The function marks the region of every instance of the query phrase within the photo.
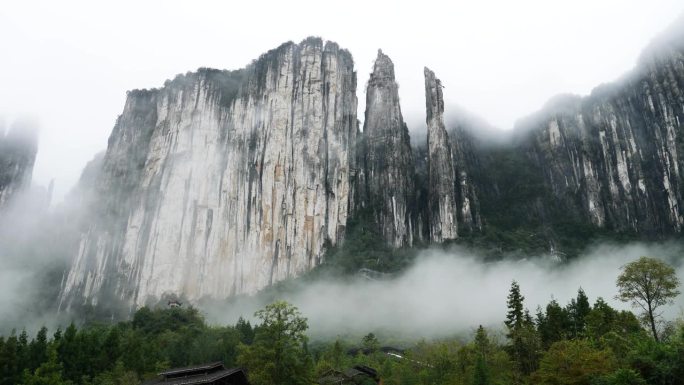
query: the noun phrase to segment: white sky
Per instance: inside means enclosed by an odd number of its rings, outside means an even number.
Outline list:
[[[363,117],[365,97],[364,90],[378,47],[394,60],[399,84],[402,108],[412,131],[421,131],[424,118],[423,66],[430,66],[443,81],[446,104],[458,104],[501,128],[510,129],[515,120],[541,107],[549,97],[562,92],[585,94],[598,84],[612,80],[633,67],[642,48],[684,10],[682,0],[583,0],[561,1],[540,0],[398,1],[179,1],[49,1],[3,0],[0,6],[0,115],[9,120],[27,114],[38,118],[42,127],[34,183],[45,185],[55,177],[57,199],[72,187],[86,162],[105,147],[116,118],[123,108],[126,89],[160,87],[167,78],[204,66],[225,69],[239,69],[264,52],[288,40],[299,41],[310,35],[320,36],[352,51],[359,79],[359,118]]]

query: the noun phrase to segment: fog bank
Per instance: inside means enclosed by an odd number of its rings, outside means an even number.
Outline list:
[[[469,333],[480,324],[496,328],[501,327],[506,313],[506,298],[512,280],[517,280],[525,297],[525,305],[534,314],[537,306],[545,306],[553,297],[563,306],[576,296],[578,288],[582,287],[593,304],[597,297],[602,297],[615,308],[629,309],[628,305],[612,299],[617,293],[615,282],[621,266],[644,255],[661,258],[675,265],[680,280],[684,281],[684,265],[679,257],[684,249],[681,244],[670,243],[658,244],[635,243],[621,246],[608,244],[593,247],[577,259],[563,265],[548,257],[536,257],[523,260],[509,260],[493,263],[482,263],[480,255],[456,247],[447,252],[432,250],[421,252],[414,266],[395,278],[382,281],[371,281],[357,277],[350,282],[319,280],[293,291],[282,294],[282,298],[296,305],[309,320],[310,334],[313,339],[363,335],[369,332],[405,339],[440,337]],[[202,308],[211,323],[234,323],[240,315],[251,320],[253,312],[265,304],[264,298],[242,298],[225,307],[214,306]],[[673,306],[666,307],[664,317],[671,319],[681,314],[684,308],[684,297],[680,295]]]

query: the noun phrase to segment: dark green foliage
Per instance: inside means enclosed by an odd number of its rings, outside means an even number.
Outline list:
[[[255,314],[262,322],[255,334],[253,345],[240,344],[238,362],[250,372],[250,382],[256,385],[280,384],[285,385],[299,385],[310,384],[313,371],[313,363],[309,354],[307,346],[308,340],[305,333],[308,328],[306,318],[302,317],[297,308],[283,301],[279,301],[269,305]]]
[[[395,273],[405,269],[414,261],[417,254],[418,248],[407,248],[395,249],[388,246],[374,224],[372,213],[369,209],[362,209],[349,221],[344,242],[340,245],[332,246],[327,241],[327,250],[322,265],[309,274],[311,278],[326,274],[338,276],[356,273],[361,267],[385,273]]]
[[[591,381],[591,385],[647,385],[646,381],[635,371],[631,369],[618,369],[613,373],[597,378]]]
[[[649,338],[642,338],[637,340],[634,344],[633,348],[629,353],[629,366],[638,372],[643,379],[650,384],[684,384],[684,334],[666,343],[661,343]]]
[[[541,339],[542,347],[547,350],[553,343],[561,340],[567,337],[569,333],[570,319],[567,311],[559,305],[556,300],[552,300],[546,307],[546,313],[541,317],[537,315],[537,328]]]
[[[507,337],[509,340],[509,344],[506,348],[517,367],[520,373],[527,375],[531,373],[536,369],[539,357],[538,353],[541,341],[530,315],[527,309],[523,311],[524,305],[524,296],[520,293],[520,288],[517,282],[513,280],[507,301],[508,311],[504,322],[508,330]]]
[[[532,383],[554,385],[590,385],[592,379],[608,374],[615,369],[615,359],[613,353],[609,350],[597,349],[585,340],[580,339],[576,340],[569,340],[556,342],[546,351],[540,361],[539,369],[531,376]]]
[[[208,326],[195,308],[181,309],[153,310],[143,307],[134,316],[132,321],[118,323],[110,326],[91,324],[79,329],[72,323],[62,332],[59,328],[49,340],[47,328],[41,328],[31,341],[24,331],[18,337],[15,332],[6,338],[0,336],[0,385],[43,384],[139,384],[142,378],[147,378],[167,368],[222,360],[228,366],[236,366],[237,348],[241,340],[248,341],[253,333],[249,324],[243,320],[235,327],[230,326],[218,327]]]
[[[509,338],[510,336],[510,332],[522,328],[524,321],[523,305],[524,297],[520,292],[520,288],[517,282],[513,280],[507,300],[508,311],[506,317],[505,323],[509,330]]]
[[[487,363],[487,358],[490,348],[490,342],[486,332],[482,325],[479,325],[475,337],[475,349],[476,359],[473,378],[473,385],[490,385],[489,370]]]
[[[633,313],[625,311],[618,311],[609,306],[602,298],[598,298],[594,304],[593,308],[585,318],[586,324],[586,336],[597,340],[611,332],[625,336],[635,334],[643,333],[640,323]]]
[[[239,333],[240,341],[241,342],[248,345],[252,343],[254,338],[255,332],[251,325],[249,321],[245,321],[241,316],[237,322],[235,327],[238,333]]]
[[[47,360],[47,347],[48,349],[47,340],[47,327],[42,327],[37,334],[34,340],[29,343],[29,369],[32,371],[38,368],[41,364]]]
[[[370,333],[363,337],[362,344],[364,351],[371,354],[377,352],[380,346],[379,342],[377,338],[374,333]]]
[[[241,364],[247,367],[251,382],[255,384],[309,384],[333,370],[343,371],[359,364],[376,368],[385,385],[415,385],[555,384],[604,385],[684,384],[684,325],[675,322],[660,343],[648,335],[632,312],[615,310],[599,297],[591,307],[583,290],[564,308],[554,300],[538,310],[535,324],[525,307],[519,285],[514,283],[509,294],[506,319],[507,339],[499,342],[496,333],[489,333],[480,325],[471,341],[466,343],[456,339],[439,340],[404,346],[399,356],[384,354],[379,338],[371,333],[347,346],[343,341],[320,342],[311,350],[308,345],[306,321],[293,306],[278,302],[257,313],[262,322],[254,326],[242,318],[234,326],[209,326],[195,309],[140,309],[131,321],[108,325],[90,324],[79,329],[73,323],[62,332],[59,328],[50,340],[47,328],[43,328],[32,338],[25,332],[0,337],[0,385],[89,385],[93,384],[135,385],[168,368],[222,360],[229,368]]]
[[[570,336],[574,338],[581,336],[584,334],[586,326],[586,318],[591,310],[588,298],[581,287],[578,291],[577,298],[572,300],[570,304],[565,308],[568,315],[571,329],[570,332]]]
[[[4,342],[2,347],[2,351],[0,351],[0,384],[5,385],[12,385],[18,382],[22,367],[17,355],[17,349],[18,341],[14,330]]]

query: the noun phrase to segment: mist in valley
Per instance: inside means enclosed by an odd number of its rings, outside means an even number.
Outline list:
[[[457,247],[446,250],[427,249],[420,252],[412,266],[397,276],[376,280],[370,280],[359,275],[348,279],[330,277],[293,285],[275,296],[296,305],[309,320],[309,334],[314,339],[352,338],[356,340],[370,332],[388,339],[418,340],[422,338],[469,337],[479,324],[497,330],[502,329],[506,311],[506,299],[513,279],[520,284],[526,306],[533,316],[538,306],[545,307],[553,298],[563,306],[576,296],[579,288],[584,289],[592,305],[599,296],[617,309],[630,309],[628,305],[613,299],[617,292],[615,281],[623,265],[644,256],[652,256],[671,263],[676,269],[679,279],[684,282],[683,244],[679,242],[658,243],[598,244],[590,247],[580,257],[563,263],[551,255],[531,256],[523,259],[511,258],[495,262],[485,263],[481,252]],[[274,297],[258,295],[233,300],[223,304],[214,302],[209,306],[200,306],[210,323],[233,324],[241,317],[251,320],[254,312],[268,303]],[[671,321],[684,315],[684,296],[680,295],[672,306],[664,307],[663,319]]]

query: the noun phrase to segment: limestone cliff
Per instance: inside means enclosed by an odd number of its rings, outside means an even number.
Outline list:
[[[683,174],[684,134],[681,127],[684,122],[684,51],[677,45],[667,45],[646,49],[636,69],[618,82],[597,87],[590,96],[584,98],[572,97],[557,98],[541,112],[521,123],[521,130],[531,130],[523,147],[543,173],[544,181],[559,204],[568,208],[570,213],[584,218],[595,226],[615,231],[629,231],[648,234],[679,233],[684,223]]]
[[[584,244],[595,234],[656,238],[680,234],[684,223],[684,133],[684,32],[679,38],[661,42],[645,51],[636,70],[617,82],[599,87],[587,97],[562,97],[552,100],[541,112],[519,122],[510,139],[484,145],[467,123],[446,127],[441,82],[425,67],[427,142],[412,149],[402,114],[392,60],[379,51],[369,82],[363,134],[357,128],[356,76],[351,55],[333,43],[310,38],[299,44],[286,43],[238,71],[201,70],[176,77],[159,89],[131,91],[109,139],[108,148],[102,160],[91,164],[83,183],[91,204],[76,256],[61,288],[61,307],[118,302],[132,308],[170,295],[195,300],[205,297],[219,298],[256,291],[282,279],[299,275],[320,263],[326,248],[343,242],[347,225],[362,222],[361,237],[371,223],[386,244],[398,248],[425,241],[436,243],[457,239],[501,251],[552,250],[559,244]],[[25,184],[34,158],[12,158],[0,151],[0,205],[14,186]]]
[[[205,296],[222,297],[255,291],[271,283],[300,274],[321,262],[325,244],[335,244],[343,239],[353,195],[351,177],[357,132],[356,107],[356,78],[351,55],[333,43],[311,37],[299,44],[287,43],[267,53],[241,71],[222,71],[205,69],[179,76],[160,89],[131,91],[111,135],[95,189],[99,200],[95,208],[99,219],[83,234],[78,253],[66,278],[62,295],[62,307],[115,299],[137,306],[171,293],[193,300]]]
[[[458,214],[457,210],[456,179],[454,168],[454,158],[452,154],[452,145],[443,121],[444,105],[441,82],[430,69],[424,68],[426,103],[427,143],[428,203],[427,211],[429,238],[430,242],[439,242],[457,238],[457,222]]]
[[[359,181],[360,205],[372,212],[372,218],[386,242],[394,247],[411,246],[413,242],[415,213],[414,161],[407,127],[403,119],[399,102],[398,87],[395,79],[394,64],[388,56],[379,51],[367,86],[365,119],[364,123],[362,148],[359,155],[361,159]]]
[[[19,120],[13,123],[10,129],[6,132],[4,127],[0,125],[0,210],[8,205],[12,199],[16,197],[18,193],[27,189],[31,184],[33,169],[37,152],[37,132],[33,124],[28,121]]]

